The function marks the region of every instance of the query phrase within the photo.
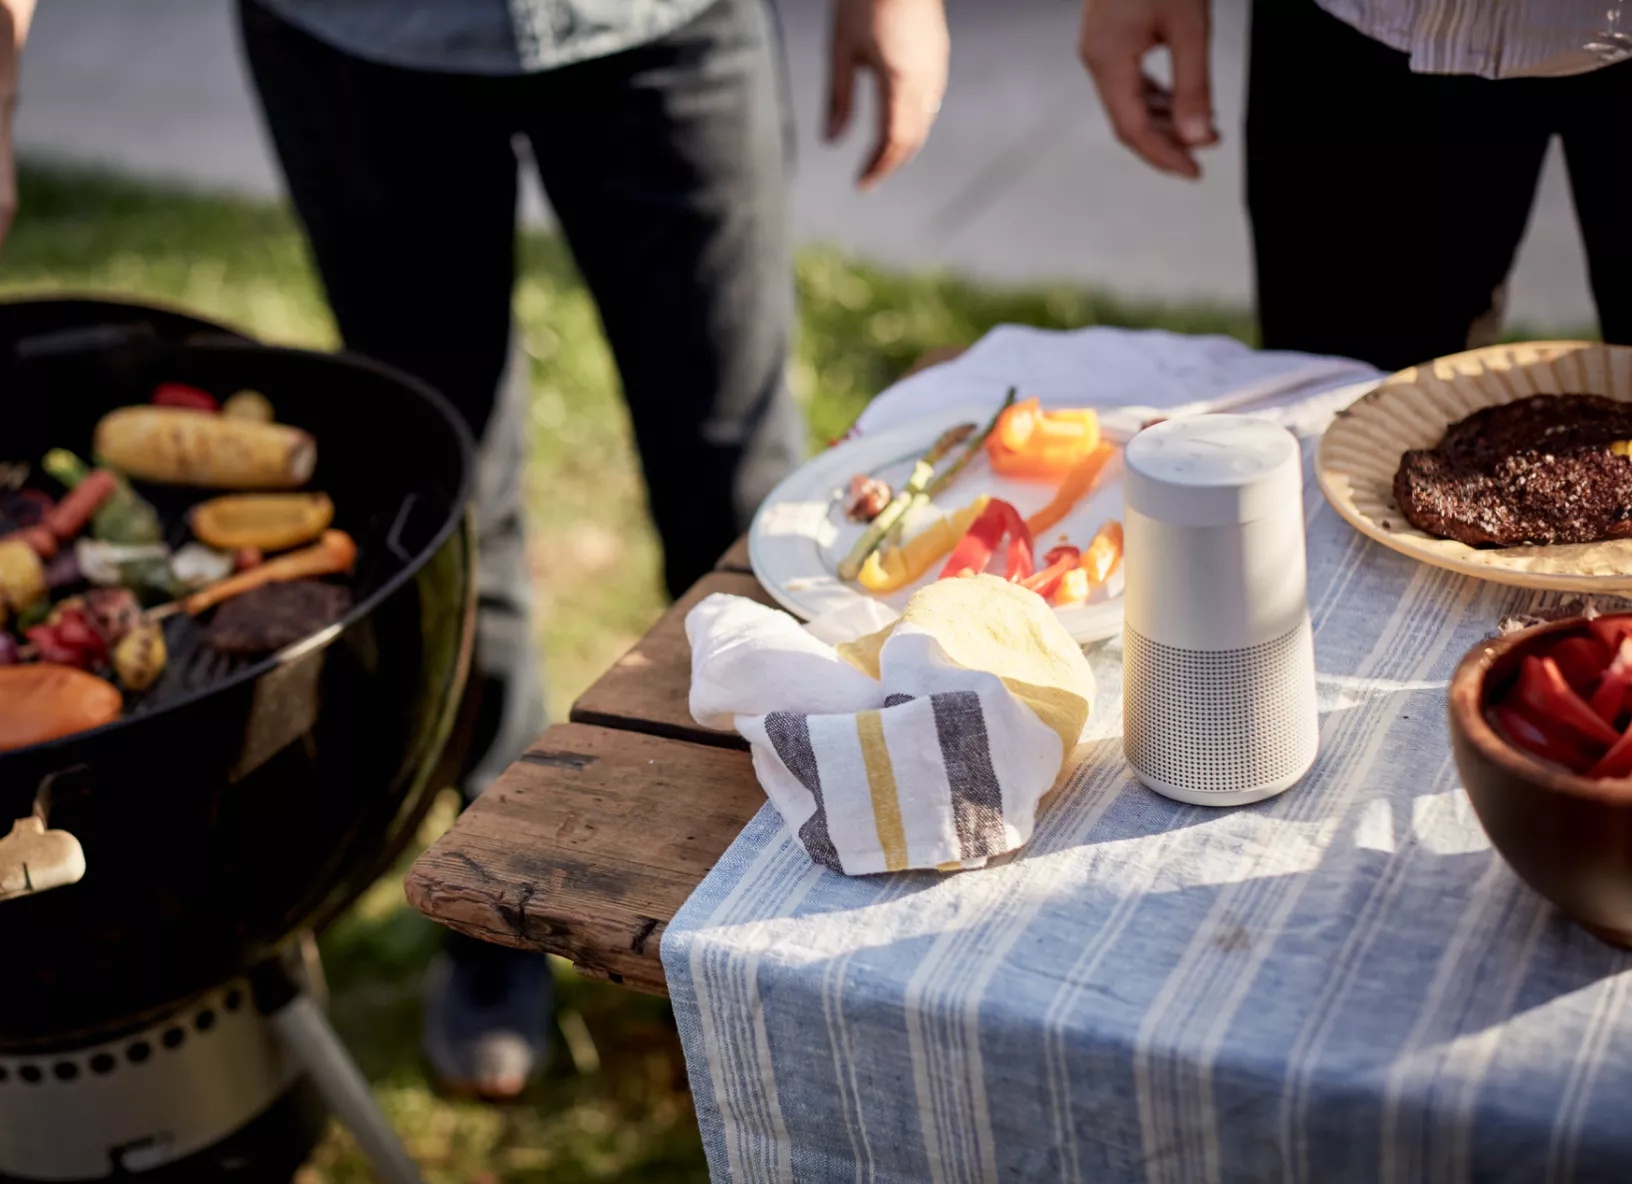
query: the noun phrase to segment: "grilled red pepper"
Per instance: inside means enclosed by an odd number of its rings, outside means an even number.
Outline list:
[[[1011,503],[994,498],[972,524],[955,548],[938,578],[944,578],[982,573],[1005,538],[1009,539],[1006,551],[1004,577],[1012,581],[1022,581],[1032,574],[1032,537],[1024,519]]]
[[[1581,697],[1572,690],[1555,662],[1551,658],[1530,656],[1523,660],[1519,677],[1512,692],[1514,705],[1524,709],[1534,721],[1548,720],[1591,744],[1607,748],[1619,740],[1619,735],[1611,725],[1604,722]]]
[[[1574,772],[1582,772],[1593,762],[1593,757],[1578,744],[1558,731],[1541,725],[1522,710],[1507,704],[1499,704],[1489,708],[1490,719],[1500,734],[1516,747]]]
[[[154,405],[188,409],[213,413],[219,411],[219,405],[216,399],[208,393],[198,388],[185,384],[173,382],[159,383],[150,399]]]
[[[1049,550],[1045,557],[1045,568],[1020,581],[1021,585],[1036,592],[1046,600],[1053,597],[1066,573],[1076,567],[1080,561],[1080,550],[1074,546],[1062,545]]]
[[[25,637],[34,647],[39,660],[44,662],[83,667],[86,661],[79,649],[64,642],[55,626],[39,625],[25,630]]]

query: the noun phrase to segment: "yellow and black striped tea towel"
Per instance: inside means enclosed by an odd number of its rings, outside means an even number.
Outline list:
[[[697,604],[685,621],[692,649],[691,712],[705,727],[734,728],[750,743],[756,772],[770,799],[815,862],[852,875],[916,868],[947,870],[975,867],[1023,845],[1032,834],[1038,802],[1052,788],[1084,731],[1093,697],[1093,675],[1079,647],[1040,597],[994,576],[935,581],[915,594],[899,619],[881,632],[835,647],[819,640],[787,614],[740,597],[714,595]]]

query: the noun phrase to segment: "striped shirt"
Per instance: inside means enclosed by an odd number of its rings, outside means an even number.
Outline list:
[[[1632,57],[1632,13],[1624,12],[1625,0],[1316,0],[1323,9],[1376,40],[1410,55],[1411,69],[1420,73],[1474,75],[1491,78],[1564,76],[1583,73]]]
[[[617,53],[659,39],[700,14],[715,0],[257,0],[268,9],[317,38],[353,56],[382,64],[427,71],[491,75],[510,75],[540,71]]]

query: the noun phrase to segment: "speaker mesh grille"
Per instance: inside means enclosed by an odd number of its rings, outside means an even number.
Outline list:
[[[1251,790],[1300,775],[1311,764],[1318,746],[1318,718],[1314,684],[1312,638],[1307,618],[1301,626],[1279,638],[1247,649],[1209,652],[1165,647],[1126,627],[1124,641],[1124,747],[1127,758],[1138,769],[1177,789],[1201,793]]]

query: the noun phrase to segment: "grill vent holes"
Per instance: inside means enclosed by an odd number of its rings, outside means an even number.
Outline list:
[[[1225,651],[1196,651],[1164,646],[1127,627],[1124,640],[1124,749],[1135,768],[1174,788],[1197,793],[1231,793],[1248,791],[1299,776],[1313,760],[1318,743],[1318,719],[1314,696],[1312,635],[1307,621],[1280,638],[1248,648]]]
[[[206,1005],[200,1008],[185,1021],[179,1020],[163,1030],[159,1038],[144,1037],[129,1041],[116,1050],[106,1049],[77,1056],[36,1059],[0,1060],[0,1087],[12,1084],[41,1085],[51,1078],[65,1084],[74,1082],[83,1076],[107,1077],[124,1063],[134,1067],[150,1061],[157,1052],[179,1050],[186,1042],[188,1025],[200,1038],[214,1031],[221,1018],[220,1011],[237,1012],[242,1006],[243,994],[234,987],[223,996],[218,1008]]]

